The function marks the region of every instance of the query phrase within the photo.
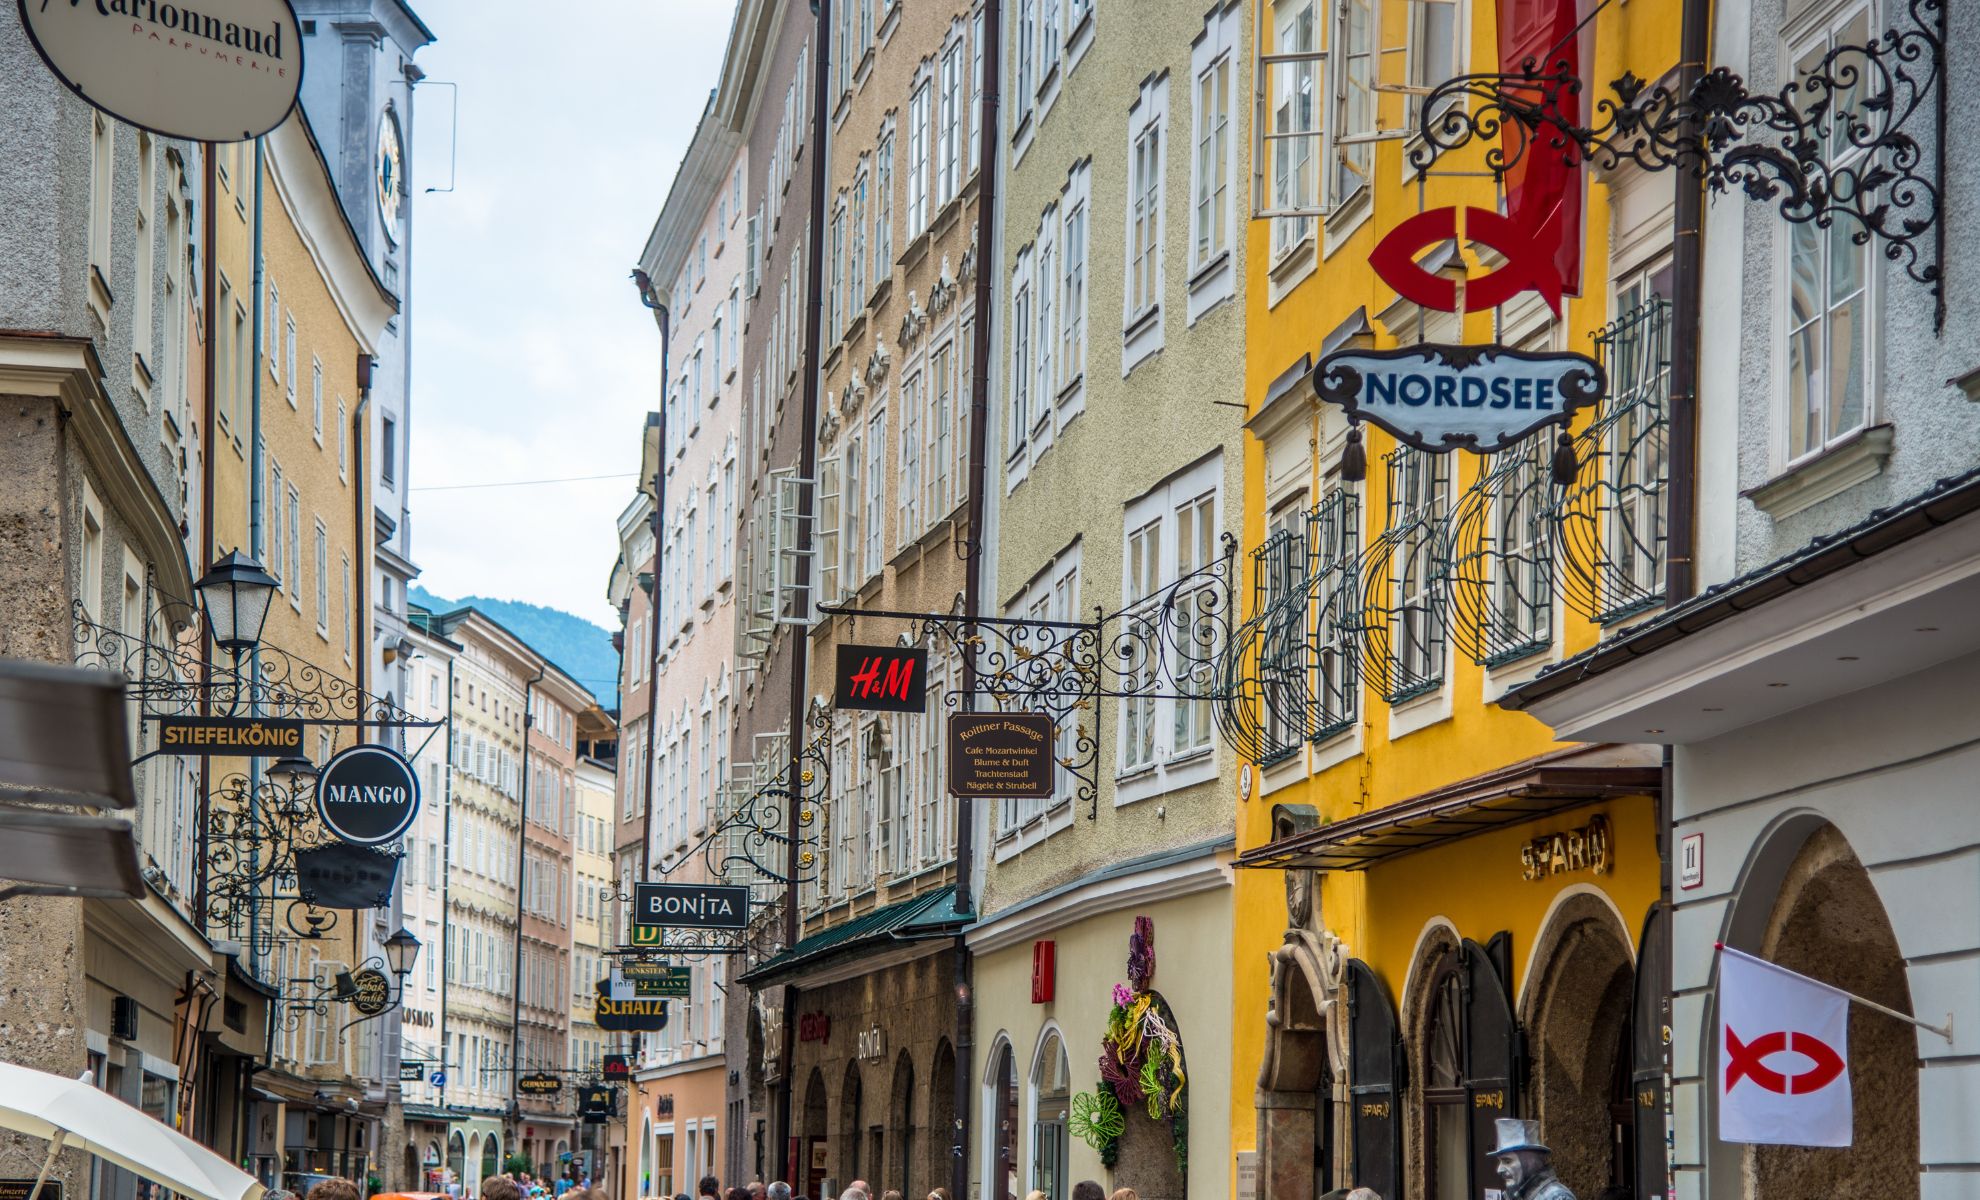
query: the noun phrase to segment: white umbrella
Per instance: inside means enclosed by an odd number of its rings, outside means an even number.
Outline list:
[[[29,1200],[33,1200],[63,1146],[76,1147],[178,1193],[209,1200],[259,1200],[266,1188],[213,1152],[135,1108],[93,1086],[89,1072],[80,1079],[71,1079],[0,1061],[0,1127],[52,1141],[51,1148]]]

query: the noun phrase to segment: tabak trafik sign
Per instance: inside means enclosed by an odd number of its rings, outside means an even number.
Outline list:
[[[218,142],[246,141],[267,133],[285,120],[297,101],[303,73],[303,50],[297,19],[289,0],[187,0],[179,4],[150,0],[17,0],[21,23],[39,54],[63,85],[94,107],[126,123],[169,137]]]

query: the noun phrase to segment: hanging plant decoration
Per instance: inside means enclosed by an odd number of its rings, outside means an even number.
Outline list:
[[[1150,1120],[1168,1120],[1178,1169],[1187,1172],[1187,1082],[1183,1049],[1174,1017],[1166,1001],[1152,989],[1156,963],[1152,919],[1139,915],[1130,939],[1127,966],[1129,983],[1113,985],[1113,1002],[1098,1063],[1101,1085],[1092,1109],[1110,1108],[1119,1117],[1104,1127],[1090,1118],[1080,1136],[1100,1151],[1104,1165],[1115,1164],[1128,1113],[1143,1110]],[[1079,1120],[1077,1099],[1073,1119]]]
[[[1125,1129],[1125,1116],[1112,1092],[1103,1086],[1092,1092],[1079,1092],[1072,1097],[1068,1127],[1069,1131],[1097,1151],[1105,1151],[1108,1144],[1117,1142]]]

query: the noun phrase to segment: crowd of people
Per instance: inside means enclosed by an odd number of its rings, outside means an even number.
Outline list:
[[[705,1176],[699,1182],[696,1195],[678,1194],[670,1200],[876,1200],[872,1186],[864,1180],[854,1180],[836,1196],[826,1195],[814,1198],[795,1191],[790,1184],[782,1181],[765,1182],[756,1181],[723,1189],[717,1177]],[[1140,1200],[1133,1188],[1118,1188],[1110,1194],[1099,1183],[1083,1181],[1074,1186],[1070,1200]],[[936,1187],[921,1200],[952,1200],[952,1194],[947,1187]],[[878,1193],[877,1200],[910,1200],[900,1190],[888,1189]],[[1046,1192],[1035,1190],[1026,1195],[1026,1200],[1050,1200]],[[489,1197],[485,1187],[481,1200],[513,1200],[509,1197]]]

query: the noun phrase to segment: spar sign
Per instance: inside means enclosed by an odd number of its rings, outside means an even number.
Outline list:
[[[284,122],[297,100],[303,72],[303,49],[296,16],[289,0],[17,0],[21,23],[41,57],[65,88],[98,109],[126,123],[170,137],[221,142],[246,141],[266,133]]]
[[[1388,350],[1346,350],[1323,358],[1311,377],[1318,398],[1344,408],[1352,420],[1373,423],[1409,446],[1436,453],[1459,448],[1483,454],[1508,448],[1546,424],[1565,428],[1576,410],[1595,404],[1606,393],[1606,374],[1600,362],[1575,353],[1519,351],[1496,345],[1453,345],[1426,343]]]

